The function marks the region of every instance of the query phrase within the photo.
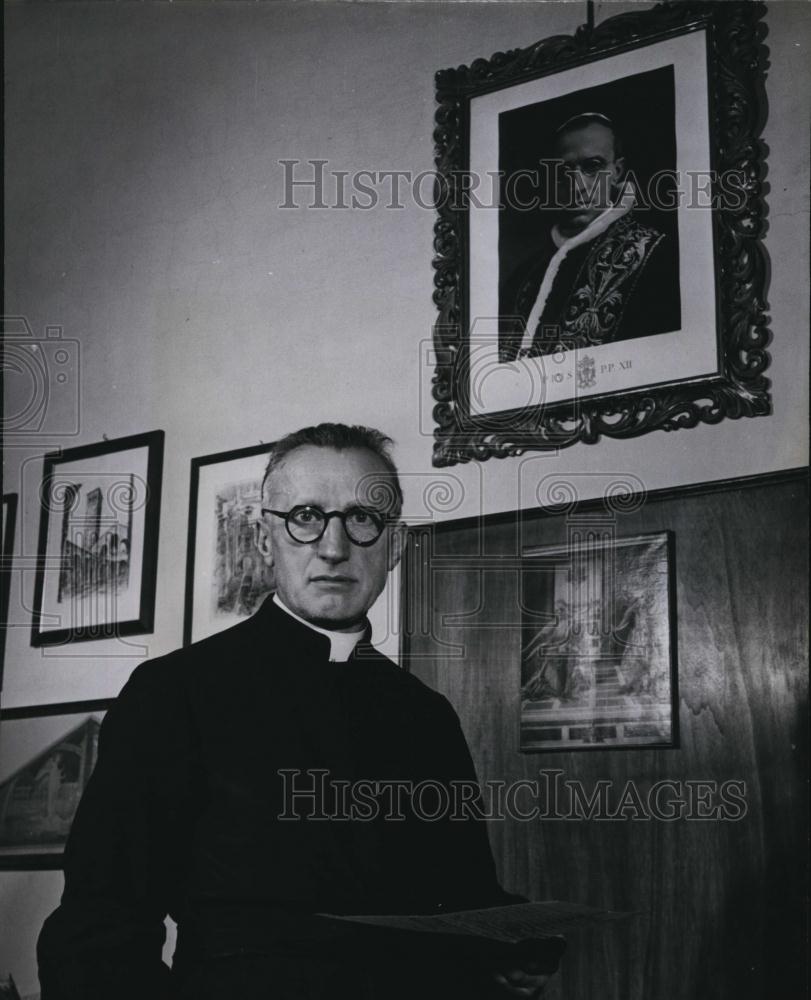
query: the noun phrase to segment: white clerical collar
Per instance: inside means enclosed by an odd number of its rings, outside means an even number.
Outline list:
[[[329,662],[344,662],[348,660],[358,642],[364,634],[366,628],[362,627],[359,631],[350,633],[328,630],[315,625],[291,611],[279,597],[277,593],[273,593],[273,601],[286,613],[309,628],[328,637],[331,643]]]
[[[536,331],[551,291],[553,283],[562,263],[570,251],[593,240],[604,232],[613,224],[632,210],[635,204],[635,189],[631,181],[626,181],[620,198],[617,203],[610,206],[593,220],[585,229],[571,237],[567,238],[553,225],[551,232],[551,237],[557,249],[549,261],[533,306],[528,315],[519,351],[519,356],[524,356],[530,351]]]
[[[551,232],[552,240],[558,249],[570,243],[574,246],[590,241],[605,231],[609,226],[628,213],[635,206],[636,198],[636,191],[632,182],[627,180],[616,203],[610,205],[594,219],[589,224],[585,229],[570,237],[566,237],[559,229],[557,224],[553,225]]]

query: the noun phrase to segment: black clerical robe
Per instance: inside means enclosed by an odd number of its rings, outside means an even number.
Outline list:
[[[473,765],[455,713],[446,699],[361,641],[347,663],[328,662],[330,639],[297,621],[268,599],[253,617],[224,632],[137,667],[101,724],[98,760],[77,812],[65,851],[65,888],[61,904],[45,922],[38,943],[42,1000],[121,1000],[126,997],[267,997],[280,998],[395,996],[385,985],[376,991],[362,950],[314,917],[313,913],[430,912],[514,901],[499,888],[484,824],[476,819],[427,821],[383,800],[376,818],[339,820],[279,817],[341,811],[341,782],[366,781],[391,790],[397,781],[450,783],[475,781]],[[167,912],[178,923],[178,942],[171,974],[160,958]],[[422,811],[431,811],[428,788]]]

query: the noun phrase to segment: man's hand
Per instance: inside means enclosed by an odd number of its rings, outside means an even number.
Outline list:
[[[523,946],[519,945],[514,953],[505,957],[492,969],[491,979],[496,985],[494,996],[505,1000],[509,997],[537,1000],[543,992],[547,983],[557,969],[567,944],[561,934],[533,942],[524,942]]]
[[[539,971],[540,964],[527,959],[520,967],[514,965],[507,969],[496,970],[493,974],[493,980],[499,985],[499,995],[506,997],[524,998],[524,1000],[533,1000],[540,997],[550,977],[550,973],[543,973]]]

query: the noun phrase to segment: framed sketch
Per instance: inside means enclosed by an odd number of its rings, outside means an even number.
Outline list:
[[[698,3],[689,1],[611,17],[596,27],[437,73],[436,156],[438,167],[435,275],[435,466],[598,440],[603,435],[625,437],[770,412],[765,304],[767,267],[763,244],[765,147],[759,138],[765,121],[763,3]]]
[[[13,493],[3,494],[2,501],[2,525],[0,532],[0,633],[0,690],[2,687],[4,658],[5,652],[5,638],[8,625],[10,588],[16,523],[17,501],[17,494]]]
[[[274,589],[272,575],[256,546],[256,525],[261,515],[261,487],[272,444],[261,445],[192,459],[184,627],[184,645],[227,628],[253,613],[264,596]]]
[[[155,431],[45,455],[44,466],[31,645],[40,646],[145,633],[153,630],[164,433]]]
[[[78,709],[76,705],[50,706],[48,711],[33,715],[4,712],[0,718],[0,869],[52,869],[61,867],[63,850],[80,799],[95,764],[99,729],[106,710],[97,706],[93,711]]]
[[[588,749],[677,745],[677,703],[673,535],[667,532],[626,538],[589,539],[526,550],[522,582],[522,623],[520,749],[524,751]]]
[[[2,532],[0,536],[1,553],[3,560],[10,559],[12,554],[15,534],[17,502],[18,498],[16,493],[8,493],[2,495]]]

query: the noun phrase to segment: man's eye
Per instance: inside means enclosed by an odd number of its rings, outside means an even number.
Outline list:
[[[294,513],[293,518],[298,524],[311,524],[320,520],[320,512],[319,512],[313,508],[302,508]]]
[[[348,512],[348,522],[358,528],[367,529],[378,529],[382,526],[383,518],[377,512],[358,508]]]

